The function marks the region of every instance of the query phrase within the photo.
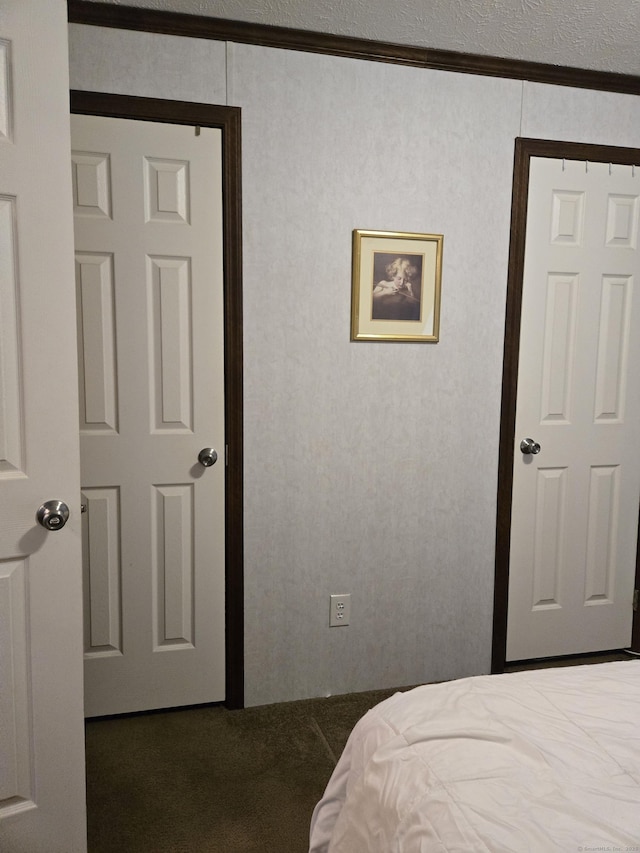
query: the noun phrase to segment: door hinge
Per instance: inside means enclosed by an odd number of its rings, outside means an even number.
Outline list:
[[[225,445],[225,466],[227,466],[228,468],[229,462],[229,449],[228,445]]]
[[[634,612],[637,612],[639,608],[640,592],[639,588],[634,590],[633,599],[633,608]]]

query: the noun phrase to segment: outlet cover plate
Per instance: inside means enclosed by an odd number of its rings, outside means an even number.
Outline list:
[[[351,596],[349,592],[344,594],[332,594],[330,597],[330,627],[339,627],[349,625],[351,604]]]

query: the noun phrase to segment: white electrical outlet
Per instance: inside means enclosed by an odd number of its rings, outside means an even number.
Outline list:
[[[330,627],[345,626],[349,624],[350,616],[351,598],[350,594],[332,594],[330,597]]]

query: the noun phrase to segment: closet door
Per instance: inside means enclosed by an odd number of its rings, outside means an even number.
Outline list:
[[[515,437],[507,645],[507,661],[567,655],[622,648],[630,645],[640,489],[640,456],[636,448],[640,421],[640,386],[635,375],[640,359],[640,256],[638,249],[640,171],[632,166],[532,157],[529,187]]]
[[[82,494],[87,510],[83,516],[83,550],[85,602],[85,714],[95,716],[222,701],[225,697],[225,470],[224,305],[222,231],[222,141],[220,129],[76,114],[71,117],[80,380],[80,433]]]

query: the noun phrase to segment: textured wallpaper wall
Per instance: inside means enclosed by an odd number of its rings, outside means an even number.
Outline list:
[[[71,84],[75,88],[230,104],[242,107],[243,141],[245,396],[245,535],[246,701],[256,704],[486,673],[490,666],[495,515],[501,375],[514,137],[522,135],[635,145],[640,137],[640,106],[633,98],[240,45],[229,45],[74,25],[71,29]],[[350,343],[351,232],[353,228],[444,233],[440,344]],[[328,628],[329,594],[352,594],[351,624],[344,628]]]

